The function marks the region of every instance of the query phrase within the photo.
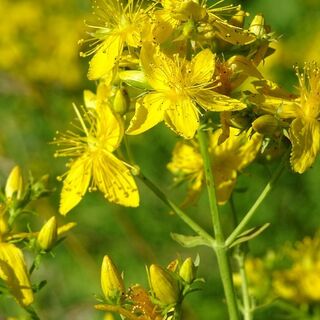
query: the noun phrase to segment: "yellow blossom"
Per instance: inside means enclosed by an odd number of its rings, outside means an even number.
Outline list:
[[[113,153],[118,147],[123,136],[123,128],[122,123],[111,110],[105,102],[104,104],[98,104],[95,110],[89,110],[83,108],[83,115],[79,112],[78,107],[74,106],[80,125],[76,127],[81,132],[77,133],[68,130],[66,134],[61,134],[55,143],[62,148],[56,152],[55,156],[60,157],[69,157],[76,158],[69,164],[70,168],[65,177],[61,194],[60,210],[61,214],[65,214],[80,202],[87,189],[92,190],[99,189],[109,201],[122,205],[136,207],[139,203],[139,196],[136,184],[131,174],[127,164],[117,158]]]
[[[208,48],[199,53],[190,61],[182,59],[176,54],[172,58],[167,56],[157,48],[154,49],[151,45],[145,45],[142,50],[141,57],[141,62],[149,83],[153,90],[145,95],[137,101],[135,114],[127,131],[128,134],[139,134],[151,128],[163,120],[173,131],[187,139],[192,138],[199,126],[200,111],[197,106],[198,104],[202,109],[211,111],[240,110],[247,106],[238,100],[223,95],[213,91],[213,87],[212,79],[215,68],[215,56]]]
[[[270,82],[258,81],[256,87],[263,95],[255,97],[256,103],[264,111],[275,114],[282,119],[293,119],[289,128],[289,138],[292,145],[292,149],[290,161],[294,172],[303,173],[312,166],[319,152],[320,144],[320,124],[319,120],[320,110],[320,71],[319,66],[315,63],[305,64],[302,73],[297,67],[296,72],[299,81],[300,97],[285,93],[286,92]]]
[[[259,134],[253,134],[250,138],[250,134],[234,128],[230,128],[230,136],[219,145],[219,139],[222,132],[221,128],[217,130],[210,135],[210,141],[209,150],[212,160],[212,166],[218,203],[223,204],[227,202],[233,190],[237,177],[237,173],[243,169],[254,160],[261,146],[262,138]],[[186,179],[190,181],[187,203],[192,202],[194,198],[198,195],[204,182],[204,171],[203,164],[198,145],[194,142],[178,142],[173,152],[172,160],[168,165],[168,169],[177,177]]]
[[[320,256],[319,252],[320,246],[320,236],[316,236],[313,238],[307,237],[305,238],[294,246],[288,246],[286,249],[285,254],[291,262],[291,266],[283,270],[278,270],[274,272],[273,279],[273,287],[275,294],[287,300],[290,300],[297,303],[305,303],[320,302]]]
[[[26,306],[30,305],[33,301],[33,294],[27,270],[22,251],[13,244],[0,242],[0,277],[7,285],[13,295],[16,299],[22,306]]]
[[[99,79],[108,75],[119,60],[125,46],[136,47],[140,46],[141,38],[140,34],[148,17],[147,13],[151,8],[142,9],[143,1],[139,1],[129,0],[126,4],[116,0],[93,0],[94,15],[97,19],[90,27],[95,31],[88,33],[93,37],[88,40],[93,48],[86,53],[81,53],[84,56],[94,53],[94,55],[90,62],[88,77],[91,80]]]
[[[217,37],[233,44],[247,44],[254,41],[256,38],[254,34],[237,26],[235,26],[225,20],[225,16],[229,14],[229,16],[242,14],[240,6],[230,5],[219,7],[220,1],[210,6],[207,6],[206,1],[186,0],[162,0],[161,3],[163,8],[154,12],[155,19],[155,23],[153,27],[153,34],[155,39],[160,43],[165,41],[180,28],[182,29],[184,35],[194,35],[199,38],[199,36],[206,40]],[[188,32],[185,31],[187,26]]]
[[[317,64],[306,64],[303,73],[299,73],[297,69],[297,74],[299,79],[300,89],[300,98],[297,104],[294,104],[294,109],[292,110],[292,114],[295,118],[291,123],[289,132],[292,145],[291,162],[294,171],[301,173],[305,172],[314,162],[319,152],[320,144],[320,123],[319,119],[320,111],[320,70]]]

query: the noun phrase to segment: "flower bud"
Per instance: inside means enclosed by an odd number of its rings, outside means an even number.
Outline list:
[[[101,284],[102,290],[104,295],[107,300],[112,299],[112,300],[117,298],[124,294],[125,290],[125,288],[123,280],[116,267],[112,261],[109,257],[110,256],[105,255],[103,259],[101,270]]]
[[[41,229],[39,233],[37,238],[37,242],[40,248],[47,251],[51,249],[56,242],[57,238],[57,222],[55,217],[53,216],[47,221]]]
[[[118,114],[122,115],[126,113],[129,108],[130,104],[130,99],[127,92],[124,88],[119,88],[116,92],[114,97],[113,106],[113,110]]]
[[[255,34],[256,36],[261,37],[266,34],[265,25],[265,20],[262,14],[257,14],[252,21],[249,28],[249,31]]]
[[[187,283],[189,284],[192,283],[196,276],[196,268],[191,258],[190,257],[186,259],[181,266],[179,273],[180,277]]]
[[[19,166],[15,166],[11,171],[7,179],[6,185],[5,188],[5,194],[7,198],[7,199],[11,199],[15,195],[17,199],[21,199],[23,188],[23,181],[20,167]]]
[[[119,78],[130,86],[141,89],[145,89],[150,87],[149,86],[145,75],[144,72],[136,70],[127,70],[123,71],[120,71],[119,74]]]
[[[252,126],[255,131],[261,134],[270,136],[274,134],[279,128],[279,121],[276,119],[271,115],[262,115],[255,120],[253,121]]]
[[[178,302],[180,297],[180,290],[178,281],[170,271],[164,269],[160,266],[154,264],[151,265],[149,270],[150,272],[150,284],[153,291],[157,299],[162,303],[166,305],[174,304]]]
[[[242,28],[243,28],[244,24],[244,21],[246,16],[246,12],[242,10],[241,10],[239,11],[238,11],[233,15],[229,21],[230,24],[237,27]]]

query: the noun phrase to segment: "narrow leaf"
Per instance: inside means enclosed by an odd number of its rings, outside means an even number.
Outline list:
[[[249,229],[244,232],[237,237],[234,241],[229,247],[230,248],[240,244],[241,243],[246,242],[256,237],[260,234],[267,228],[270,226],[270,223],[266,223],[266,224],[252,228]]]

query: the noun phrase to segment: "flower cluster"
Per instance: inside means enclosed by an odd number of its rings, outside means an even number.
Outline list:
[[[176,315],[181,313],[181,304],[184,297],[189,293],[199,288],[197,284],[201,279],[196,278],[196,274],[198,262],[194,262],[190,257],[181,262],[177,260],[172,261],[165,269],[159,265],[152,264],[147,271],[150,286],[150,290],[146,290],[139,284],[132,285],[126,291],[123,279],[110,257],[106,255],[103,259],[101,270],[101,285],[104,296],[100,304],[95,306],[96,310],[108,311],[120,314],[124,319],[133,320],[153,320],[176,319]]]
[[[63,148],[55,154],[73,158],[63,186],[60,211],[65,214],[79,202],[87,190],[99,189],[110,202],[134,207],[139,205],[138,191],[130,170],[133,164],[124,158],[119,148],[124,135],[140,135],[163,121],[176,134],[185,140],[175,147],[172,161],[168,167],[178,178],[191,178],[188,198],[195,198],[203,182],[203,171],[195,139],[200,128],[207,130],[210,137],[210,152],[213,159],[218,201],[221,205],[228,200],[235,184],[237,173],[246,167],[260,153],[267,157],[277,149],[282,153],[291,144],[291,164],[294,171],[302,173],[312,166],[319,151],[320,124],[318,119],[320,107],[319,88],[319,68],[316,63],[306,64],[302,72],[297,68],[300,90],[300,95],[288,93],[276,84],[264,78],[258,68],[259,64],[274,51],[271,45],[275,38],[261,15],[255,16],[246,30],[244,26],[247,15],[238,5],[221,6],[221,2],[210,5],[205,1],[185,0],[146,2],[142,0],[122,2],[118,0],[93,0],[93,18],[87,22],[89,37],[80,41],[86,48],[80,55],[92,57],[89,63],[88,79],[98,81],[97,94],[85,90],[85,108],[75,108],[78,119],[77,133],[69,131],[57,138],[56,143]],[[114,150],[120,159],[113,155]]]

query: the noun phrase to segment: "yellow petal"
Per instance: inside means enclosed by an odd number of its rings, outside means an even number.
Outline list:
[[[123,41],[119,35],[112,35],[107,38],[95,54],[89,63],[88,80],[96,80],[105,76],[111,71],[114,66],[116,61],[120,55],[122,51],[123,47]]]
[[[188,175],[196,173],[202,173],[203,163],[202,158],[196,145],[193,145],[180,141],[175,145],[172,155],[172,161],[166,167],[175,175]]]
[[[59,210],[61,214],[65,215],[74,207],[80,202],[83,196],[86,192],[90,182],[91,178],[92,162],[88,155],[85,154],[79,158],[72,163],[69,171],[67,176],[64,181],[63,188],[61,193],[60,206]]]
[[[139,195],[137,187],[133,177],[129,170],[122,161],[118,159],[111,153],[104,152],[103,154],[100,154],[93,158],[93,175],[94,183],[109,201],[115,203],[125,206],[133,207],[137,207],[139,204]]]
[[[174,131],[179,135],[187,139],[193,138],[199,126],[199,113],[197,109],[189,97],[184,99],[178,100],[176,104],[172,104],[171,106],[166,109],[164,117],[166,124]]]
[[[296,118],[291,124],[289,132],[292,145],[292,151],[290,160],[293,170],[299,173],[305,172],[314,162],[319,152],[320,142],[320,123],[316,120],[305,120],[301,118]]]
[[[11,292],[18,302],[20,304],[23,306],[27,306],[31,304],[34,300],[26,265],[24,259],[22,251],[13,244],[9,243],[0,243],[0,278],[4,280],[9,288]]]
[[[210,82],[212,79],[215,68],[215,56],[209,49],[205,49],[198,53],[192,60],[190,64],[191,71],[190,76],[190,83],[195,84],[202,84]]]
[[[141,99],[137,101],[136,106],[136,111],[134,116],[131,121],[129,126],[126,132],[127,134],[134,135],[139,134],[148,130],[163,120],[164,112],[167,102],[165,96],[161,93],[150,93]]]
[[[230,44],[241,45],[248,44],[256,40],[256,36],[253,34],[241,28],[231,25],[217,17],[215,17],[213,22],[214,26],[216,29],[216,33],[219,38],[222,39],[227,42],[232,43]]]
[[[213,91],[203,89],[198,91],[195,97],[195,98],[198,104],[206,110],[219,112],[224,111],[232,111],[241,110],[246,108],[246,104],[245,104],[239,100],[217,93]]]
[[[96,94],[89,90],[84,90],[83,93],[84,102],[85,106],[88,110],[91,109],[95,109],[96,107]]]
[[[219,144],[219,140],[222,130],[217,130],[210,136],[210,145],[214,159],[213,162],[213,169],[216,188],[217,199],[219,204],[223,204],[228,201],[236,182],[237,172],[242,170],[253,161],[261,148],[262,136],[256,133],[250,136],[250,132],[248,133],[244,132],[240,133],[240,130],[230,127],[230,135],[223,143]]]
[[[96,136],[99,141],[103,142],[106,147],[111,152],[118,148],[123,136],[124,132],[123,122],[122,122],[121,118],[112,111],[109,105],[103,104],[97,107],[97,126],[96,130],[97,130]]]
[[[159,91],[168,89],[168,84],[173,78],[177,78],[177,72],[180,72],[175,63],[175,62],[162,52],[159,49],[159,47],[155,47],[152,43],[145,43],[142,48],[140,57],[142,66],[147,78],[148,82],[152,88]]]

